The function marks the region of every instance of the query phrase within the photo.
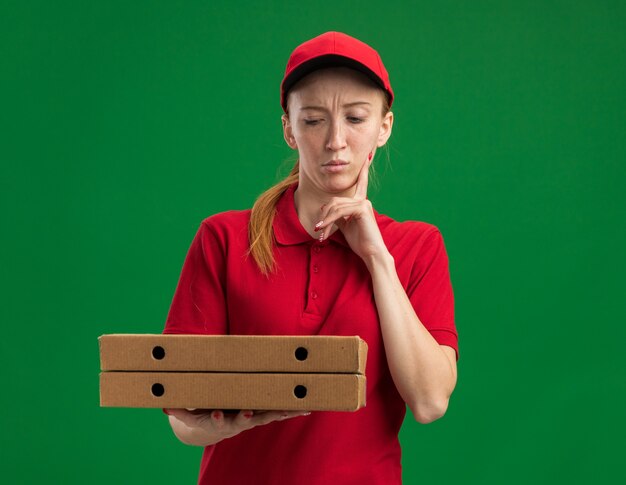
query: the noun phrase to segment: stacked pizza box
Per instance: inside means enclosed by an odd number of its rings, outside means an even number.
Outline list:
[[[356,411],[365,405],[367,343],[357,336],[256,336],[210,335],[116,334],[99,336],[101,369],[100,378],[100,406],[112,407],[183,408],[234,410],[246,409],[261,410]]]

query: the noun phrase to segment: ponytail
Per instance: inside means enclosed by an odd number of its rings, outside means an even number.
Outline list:
[[[267,190],[258,197],[252,209],[248,230],[250,245],[248,252],[254,259],[261,272],[266,276],[275,271],[275,260],[273,250],[275,242],[273,230],[273,222],[277,202],[288,188],[293,184],[297,182],[299,177],[299,162],[297,162],[288,176],[280,182]]]

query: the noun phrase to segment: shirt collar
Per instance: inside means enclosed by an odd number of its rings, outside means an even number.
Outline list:
[[[276,211],[273,223],[273,228],[275,237],[278,244],[285,245],[293,245],[307,243],[315,243],[317,240],[309,235],[302,225],[298,217],[295,207],[294,194],[298,185],[297,182],[290,186],[283,194],[276,205]],[[338,243],[349,248],[349,245],[345,239],[341,231],[337,230],[326,240]]]

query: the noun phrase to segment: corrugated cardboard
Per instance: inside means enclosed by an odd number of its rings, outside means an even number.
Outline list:
[[[290,374],[250,373],[132,372],[102,372],[100,376],[100,405],[110,407],[137,407],[222,409],[338,411],[355,411],[365,406],[366,380],[364,376],[353,374]]]
[[[151,334],[111,334],[99,337],[101,370],[106,371],[128,370],[133,371],[209,371],[234,372],[344,373],[365,374],[368,344],[357,336],[247,336],[225,335],[173,335]]]

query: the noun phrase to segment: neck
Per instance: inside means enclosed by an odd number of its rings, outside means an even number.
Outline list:
[[[314,230],[314,225],[321,220],[321,207],[326,204],[334,197],[354,197],[355,186],[346,191],[341,193],[329,193],[317,190],[313,187],[310,187],[300,181],[294,195],[295,208],[300,222],[305,229],[312,237],[317,239],[318,235]],[[334,225],[331,234],[338,228]]]

